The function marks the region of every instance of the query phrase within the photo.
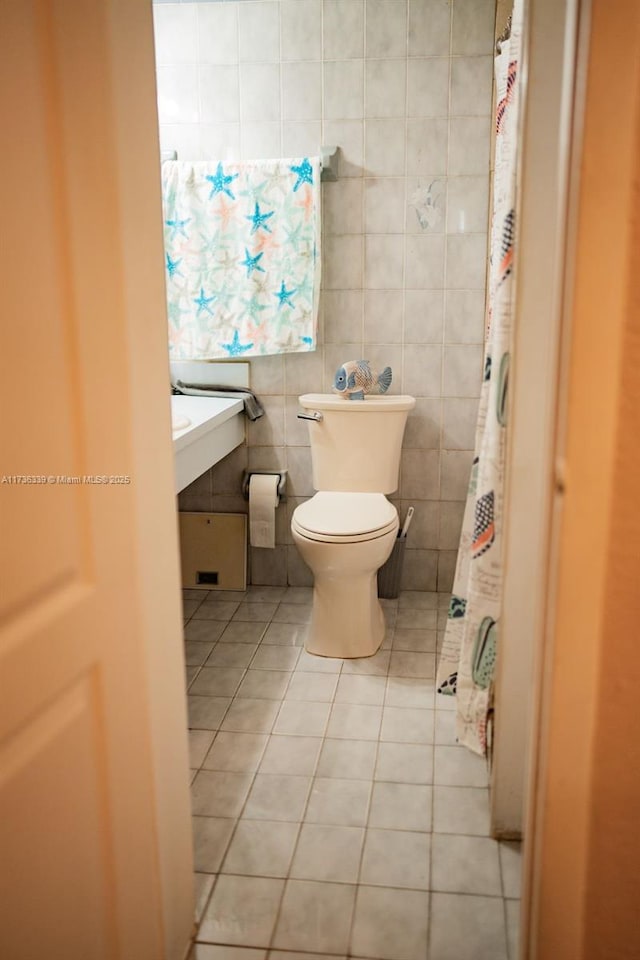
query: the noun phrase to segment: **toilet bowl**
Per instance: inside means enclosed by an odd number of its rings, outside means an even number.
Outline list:
[[[305,646],[309,653],[330,657],[353,658],[370,656],[378,649],[384,637],[385,627],[384,617],[377,595],[377,572],[392,552],[399,525],[397,510],[382,494],[366,493],[319,492],[312,499],[297,507],[292,518],[292,536],[301,555],[314,574],[314,589],[312,621]]]
[[[351,658],[372,656],[381,645],[385,630],[384,615],[377,596],[377,572],[391,554],[399,527],[397,511],[384,495],[397,489],[402,438],[408,412],[415,404],[414,398],[406,396],[368,397],[361,401],[348,401],[332,395],[310,394],[298,398],[309,426],[314,487],[318,492],[294,511],[291,523],[293,540],[314,576],[313,610],[309,633],[305,646],[309,653],[328,657]]]

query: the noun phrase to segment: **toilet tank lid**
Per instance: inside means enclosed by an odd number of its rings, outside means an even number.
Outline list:
[[[306,394],[299,397],[299,404],[306,409],[340,411],[354,413],[379,412],[384,410],[401,412],[413,409],[416,402],[414,397],[407,395],[369,395],[360,401],[351,401],[334,394]]]

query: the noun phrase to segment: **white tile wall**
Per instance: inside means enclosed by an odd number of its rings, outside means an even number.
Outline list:
[[[267,417],[249,429],[249,449],[242,447],[180,495],[182,509],[245,510],[238,481],[243,467],[289,469],[291,500],[278,519],[276,551],[252,551],[252,582],[307,585],[311,576],[292,545],[288,526],[294,505],[312,492],[307,431],[295,416],[299,392],[330,389],[335,369],[346,359],[363,356],[394,369],[393,391],[412,392],[419,400],[406,431],[399,492],[393,498],[403,514],[411,502],[418,507],[406,554],[404,584],[409,589],[449,589],[474,440],[476,408],[481,376],[487,226],[494,0],[227,0],[223,2],[154,3],[161,145],[185,158],[222,159],[315,154],[322,143],[339,145],[339,181],[323,184],[323,274],[319,350],[314,354],[252,360],[252,386],[265,400]]]

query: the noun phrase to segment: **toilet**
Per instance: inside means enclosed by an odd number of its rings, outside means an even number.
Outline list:
[[[313,486],[319,492],[294,510],[291,525],[293,539],[301,555],[314,574],[313,611],[306,648],[309,653],[327,657],[354,658],[371,656],[377,651],[384,637],[385,627],[384,615],[377,595],[377,572],[392,552],[399,526],[397,510],[384,496],[397,490],[402,439],[408,413],[416,403],[411,396],[367,396],[363,401],[351,401],[329,394],[305,394],[298,399],[303,410],[298,416],[308,421],[312,461]]]

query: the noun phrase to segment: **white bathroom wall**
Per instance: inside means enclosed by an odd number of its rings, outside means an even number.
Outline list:
[[[365,356],[376,366],[393,366],[393,392],[409,392],[419,399],[405,434],[399,491],[394,497],[403,515],[410,503],[417,507],[406,555],[403,586],[408,589],[450,589],[474,440],[476,410],[481,374],[495,0],[229,0],[204,3],[157,3],[155,7],[161,147],[177,150],[180,158],[228,159],[317,154],[322,143],[341,147],[339,180],[323,184],[323,269],[320,346],[315,353],[252,359],[252,385],[264,402],[268,415],[248,429],[248,442],[183,492],[179,505],[186,510],[245,510],[239,487],[243,467],[288,469],[289,504],[279,510],[276,551],[252,550],[252,580],[256,583],[306,585],[311,579],[289,536],[290,513],[301,500],[313,493],[306,426],[296,419],[298,393],[329,390],[340,362]]]

